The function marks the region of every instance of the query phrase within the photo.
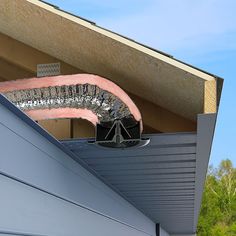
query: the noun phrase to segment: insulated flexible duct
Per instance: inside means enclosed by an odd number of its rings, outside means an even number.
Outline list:
[[[0,83],[0,92],[2,93],[19,108],[28,114],[32,118],[35,120],[40,120],[64,118],[81,118],[86,119],[95,125],[99,124],[101,126],[109,129],[113,126],[115,121],[120,120],[125,129],[127,129],[139,125],[140,133],[142,130],[142,122],[140,112],[134,103],[124,91],[118,86],[112,82],[99,76],[88,74],[79,74],[73,75],[48,77],[27,79],[3,82]]]

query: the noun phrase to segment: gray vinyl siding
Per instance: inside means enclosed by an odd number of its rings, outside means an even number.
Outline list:
[[[155,223],[97,178],[76,162],[68,155],[33,128],[23,119],[5,107],[4,105],[0,104],[0,192],[0,233],[24,234],[28,233],[31,235],[78,235],[81,233],[88,235],[155,235]]]

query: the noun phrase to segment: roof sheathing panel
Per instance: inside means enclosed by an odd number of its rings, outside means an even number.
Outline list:
[[[18,40],[53,56],[87,72],[97,74],[110,79],[126,90],[140,96],[173,112],[189,119],[196,120],[196,115],[203,112],[204,102],[204,83],[208,80],[214,80],[214,77],[158,52],[150,49],[118,35],[98,27],[89,22],[59,10],[54,7],[36,0],[16,0],[10,1],[2,0],[0,6],[0,30],[4,33]]]

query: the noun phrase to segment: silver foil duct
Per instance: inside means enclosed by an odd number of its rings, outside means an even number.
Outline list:
[[[3,94],[19,108],[24,111],[36,109],[48,109],[69,107],[74,108],[89,109],[95,114],[96,114],[100,122],[112,122],[117,119],[131,118],[132,120],[133,117],[128,108],[120,99],[107,91],[100,89],[98,86],[89,84],[76,84],[78,85],[60,86],[50,87],[30,89],[26,90],[18,90],[10,92]]]

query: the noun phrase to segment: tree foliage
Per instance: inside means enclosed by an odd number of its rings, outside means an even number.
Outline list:
[[[210,165],[206,179],[204,192],[202,202],[198,225],[197,234],[199,236],[236,236],[236,168],[234,168],[230,160],[226,159],[221,162],[218,168],[214,168]]]

